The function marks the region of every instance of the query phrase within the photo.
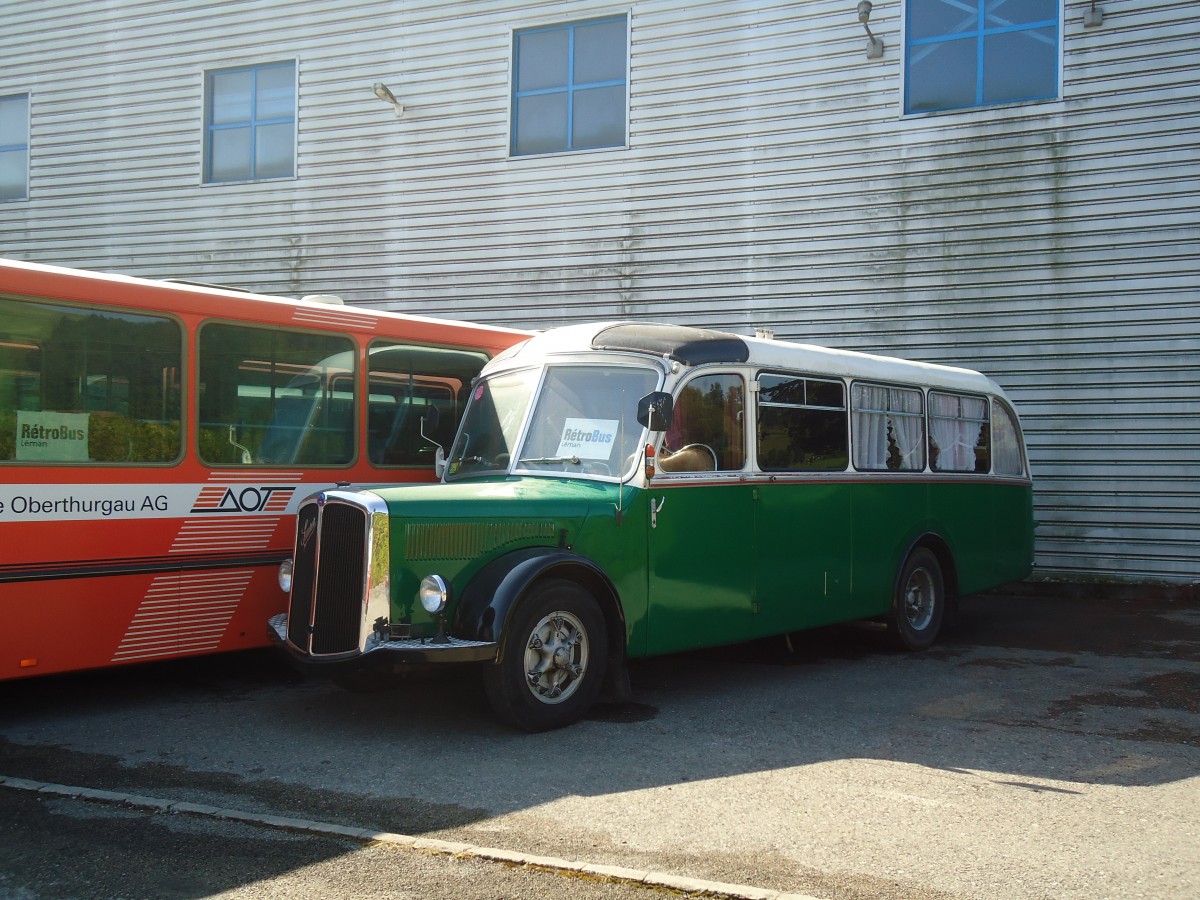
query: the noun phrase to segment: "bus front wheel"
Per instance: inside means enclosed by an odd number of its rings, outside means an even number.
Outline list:
[[[944,578],[941,566],[935,554],[926,547],[918,547],[912,551],[906,560],[897,583],[893,607],[888,623],[889,633],[898,645],[907,650],[923,650],[932,645],[939,631],[945,614],[946,598]]]
[[[575,582],[562,579],[548,579],[535,585],[517,606],[504,636],[500,663],[485,670],[485,688],[490,704],[500,718],[526,731],[538,732],[566,726],[580,719],[598,696],[603,681],[607,651],[607,635],[605,619],[591,594]]]

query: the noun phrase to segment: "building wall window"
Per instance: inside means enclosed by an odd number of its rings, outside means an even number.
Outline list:
[[[28,195],[29,149],[29,94],[0,96],[0,201],[25,199]]]
[[[915,113],[985,106],[1056,98],[1059,88],[1060,0],[906,0],[906,56],[905,113]]]
[[[517,31],[514,38],[511,154],[521,155],[622,146],[626,140],[628,31],[626,15],[611,18]]]
[[[216,70],[206,73],[204,182],[225,182],[290,177],[295,173],[296,113],[296,65],[294,61]]]

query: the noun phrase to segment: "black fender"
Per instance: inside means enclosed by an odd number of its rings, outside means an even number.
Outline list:
[[[497,643],[498,649],[495,662],[499,663],[505,651],[504,638],[512,612],[528,588],[539,579],[549,576],[566,578],[582,585],[593,594],[607,622],[609,635],[607,688],[609,695],[627,698],[629,689],[625,655],[626,639],[626,623],[618,592],[606,573],[594,561],[565,548],[538,546],[516,550],[489,563],[474,576],[465,588],[455,611],[450,634],[465,639]]]

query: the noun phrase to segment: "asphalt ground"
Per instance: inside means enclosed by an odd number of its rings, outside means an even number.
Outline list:
[[[564,731],[532,736],[512,732],[493,720],[472,672],[418,680],[393,691],[363,696],[299,678],[268,653],[239,655],[0,684],[0,830],[0,897],[271,897],[314,896],[598,897],[699,896],[715,882],[727,896],[769,896],[780,891],[825,898],[1196,897],[1200,887],[1200,605],[1145,593],[1116,598],[1085,589],[1067,595],[1011,589],[966,601],[957,624],[933,650],[919,655],[894,652],[871,628],[828,628],[780,639],[641,662],[634,666],[632,703],[598,707],[588,720]],[[298,822],[365,832],[357,837],[303,830]],[[114,792],[87,800],[43,784]],[[601,873],[650,874],[649,884]]]

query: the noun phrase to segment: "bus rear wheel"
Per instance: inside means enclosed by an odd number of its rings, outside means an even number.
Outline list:
[[[518,605],[502,639],[501,662],[485,670],[484,686],[490,703],[500,718],[526,731],[538,732],[566,726],[580,719],[598,696],[603,681],[607,652],[607,631],[604,617],[592,596],[577,583],[561,579],[548,579],[535,585]]]
[[[892,610],[888,622],[889,633],[899,646],[908,650],[923,650],[931,646],[938,634],[945,614],[946,598],[944,578],[940,562],[932,550],[919,546],[910,553],[901,570],[896,587]]]

